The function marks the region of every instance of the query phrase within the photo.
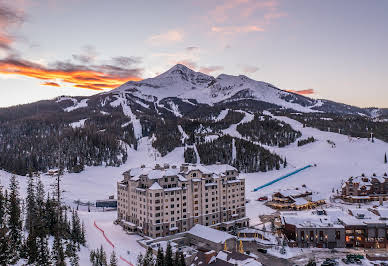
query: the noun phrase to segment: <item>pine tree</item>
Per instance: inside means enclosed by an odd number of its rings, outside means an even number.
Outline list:
[[[153,256],[152,249],[150,246],[147,250],[146,256],[144,257],[143,262],[143,266],[150,266],[154,265]]]
[[[112,254],[111,252],[110,261],[110,266],[116,266],[118,265],[118,261],[115,251],[113,250]]]
[[[180,257],[179,266],[186,266],[185,258],[183,252],[180,252]]]
[[[163,250],[160,246],[158,249],[156,260],[156,264],[154,265],[159,266],[164,266],[164,257]]]
[[[0,185],[0,228],[4,226],[5,226],[6,222],[6,208],[7,200],[3,194],[2,188]]]
[[[37,237],[44,239],[48,233],[46,217],[46,213],[45,196],[44,186],[40,178],[37,179],[37,180],[35,197],[36,195],[36,215],[38,218],[35,222],[35,230]]]
[[[1,186],[0,187],[0,265],[8,265],[10,262],[11,257],[10,242],[9,235],[9,231],[6,226],[6,199],[3,194]]]
[[[8,219],[7,226],[9,229],[10,245],[10,249],[12,253],[12,259],[11,263],[18,261],[19,257],[19,253],[22,247],[22,225],[21,216],[20,203],[18,182],[15,176],[12,176],[10,180],[10,184],[9,188],[10,190],[8,208]]]
[[[99,264],[97,265],[102,266],[107,266],[107,261],[106,252],[104,250],[102,245],[101,244],[100,250],[97,252],[99,260],[98,259]]]
[[[36,261],[38,254],[37,240],[35,231],[34,227],[31,227],[26,241],[25,244],[26,257],[28,258],[28,262],[29,264],[33,264]]]
[[[285,156],[283,167],[286,168],[287,166],[287,158]]]
[[[25,227],[29,232],[34,226],[34,221],[36,213],[36,207],[35,188],[34,179],[31,173],[30,174],[28,178],[27,190],[26,205],[26,216]]]
[[[53,264],[57,266],[65,266],[65,257],[63,245],[62,241],[58,234],[56,234],[54,238],[53,246],[52,251]]]
[[[384,163],[387,164],[388,162],[387,158],[387,154],[385,153],[384,159]]]
[[[174,260],[174,265],[179,265],[180,254],[178,250],[176,250]]]
[[[137,257],[137,264],[135,265],[139,266],[143,266],[143,261],[144,259],[142,254],[140,253]]]
[[[66,254],[70,261],[71,266],[79,266],[79,260],[77,244],[72,240],[70,240],[67,245],[66,248]]]
[[[10,239],[8,235],[9,231],[8,230],[5,226],[1,227],[0,228],[0,265],[9,265],[11,261],[12,252],[10,249]]]
[[[165,266],[172,266],[173,264],[173,259],[172,248],[170,242],[168,242],[166,250],[165,258],[164,262],[165,260]]]
[[[38,252],[36,261],[37,263],[37,265],[44,266],[50,266],[51,264],[50,250],[49,250],[47,238],[45,236],[41,236],[37,238],[38,248]]]

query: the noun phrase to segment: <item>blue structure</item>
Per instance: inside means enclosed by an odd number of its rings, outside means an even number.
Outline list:
[[[294,171],[286,175],[273,180],[263,185],[258,187],[253,190],[255,192],[263,188],[271,185],[281,180],[296,174],[308,168],[312,167],[312,165],[308,165],[304,167]]]

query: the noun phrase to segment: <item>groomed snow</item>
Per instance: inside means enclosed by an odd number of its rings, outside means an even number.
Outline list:
[[[64,110],[65,112],[69,112],[73,111],[77,109],[84,108],[88,107],[88,103],[87,105],[88,99],[84,99],[79,102],[77,100],[73,99],[73,101],[74,105],[66,108]]]
[[[283,148],[273,147],[267,147],[272,151],[287,159],[288,168],[275,171],[245,174],[241,172],[240,176],[246,180],[246,196],[250,201],[247,205],[247,215],[251,220],[252,225],[260,223],[259,215],[273,213],[274,211],[255,199],[262,196],[270,196],[273,192],[290,187],[299,187],[304,184],[310,189],[320,193],[324,198],[328,199],[334,189],[340,188],[341,181],[353,176],[358,176],[364,173],[369,176],[374,173],[381,175],[388,171],[388,165],[384,163],[384,155],[388,150],[388,143],[377,140],[373,143],[365,139],[348,138],[348,136],[330,132],[325,132],[309,127],[304,128],[301,123],[286,117],[274,117],[289,124],[296,130],[302,132],[302,138],[313,137],[318,141],[299,147],[296,142]],[[116,195],[116,182],[122,180],[122,172],[144,164],[148,165],[169,163],[178,165],[184,162],[183,152],[185,148],[181,147],[175,149],[164,157],[160,157],[151,145],[151,141],[147,138],[140,138],[137,151],[130,148],[128,160],[125,165],[118,167],[87,167],[81,174],[67,173],[63,176],[64,200],[67,204],[75,206],[74,201],[79,199],[83,202],[105,199],[110,195]],[[120,227],[113,225],[113,221],[116,217],[116,212],[93,212],[80,214],[87,227],[87,237],[89,248],[95,248],[102,244],[107,251],[111,252],[104,239],[94,228],[92,223],[95,219],[97,224],[103,228],[114,243],[118,243],[119,251],[125,253],[129,249],[131,253],[128,258],[135,264],[137,253],[143,250],[136,241],[139,237],[125,234]],[[256,192],[252,192],[254,188],[308,164],[317,165],[297,174],[289,177]],[[8,187],[10,174],[0,170],[0,182],[4,187]],[[43,174],[42,179],[47,189],[54,182],[54,178]],[[25,195],[26,183],[26,177],[18,177],[23,195]],[[81,255],[81,261],[85,261],[84,265],[88,265],[88,249]],[[299,254],[293,249],[287,249],[287,257]],[[336,143],[335,148],[328,144],[327,139]]]

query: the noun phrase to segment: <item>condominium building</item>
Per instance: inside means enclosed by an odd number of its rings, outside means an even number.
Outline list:
[[[363,202],[383,200],[383,201],[388,200],[388,177],[385,173],[384,176],[378,176],[374,175],[371,177],[361,176],[355,177],[351,177],[342,185],[341,196],[343,200],[350,202],[355,202],[359,203]]]
[[[189,230],[195,225],[199,224],[227,231],[234,226],[239,227],[248,226],[245,209],[245,180],[239,177],[237,169],[228,165],[217,164],[208,166],[191,164],[183,164],[179,167],[166,164],[164,166],[156,165],[152,168],[144,166],[132,169],[124,173],[124,180],[118,183],[118,220],[123,227],[131,231],[135,231],[151,237],[159,237]]]

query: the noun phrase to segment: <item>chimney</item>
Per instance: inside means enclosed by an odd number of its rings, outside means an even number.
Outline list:
[[[188,169],[188,164],[184,163],[186,164],[182,164],[180,167],[180,171],[182,172],[186,172]]]
[[[164,164],[164,169],[169,169],[170,167],[171,166],[167,163]]]
[[[159,164],[156,164],[155,167],[156,170],[160,170],[161,168]]]

